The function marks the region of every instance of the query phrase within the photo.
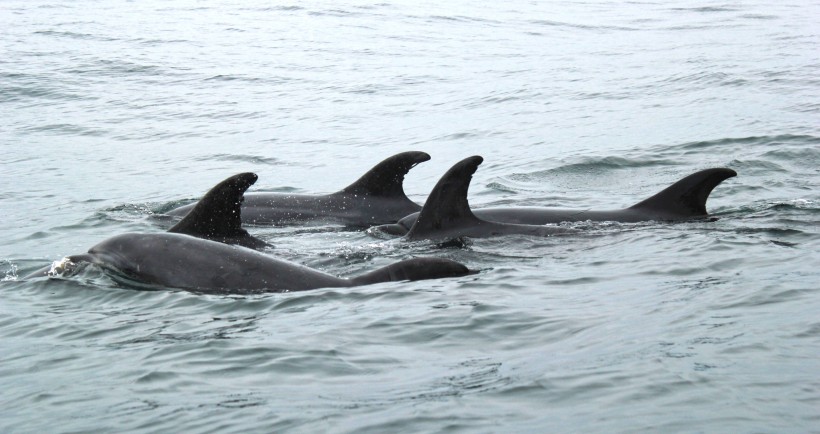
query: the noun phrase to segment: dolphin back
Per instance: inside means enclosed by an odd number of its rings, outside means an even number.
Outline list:
[[[351,279],[350,280],[352,286],[365,285],[384,282],[397,281],[411,281],[463,276],[475,273],[462,264],[448,259],[438,258],[413,258],[388,265],[373,271]]]
[[[713,168],[697,172],[684,178],[651,197],[632,206],[627,209],[655,213],[670,219],[681,219],[707,216],[706,202],[713,189],[723,181],[737,175],[736,171],[726,168]]]

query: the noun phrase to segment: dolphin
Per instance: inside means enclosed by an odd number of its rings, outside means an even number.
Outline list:
[[[95,264],[106,270],[143,284],[190,290],[205,293],[230,293],[298,291],[329,287],[348,287],[393,281],[416,280],[464,276],[472,273],[466,266],[448,259],[432,258],[416,258],[400,261],[350,279],[341,278],[301,265],[272,257],[255,250],[175,233],[128,233],[112,237],[92,247],[86,254],[72,255],[62,261],[61,267],[70,270],[83,263]]]
[[[105,270],[143,284],[184,289],[207,293],[232,293],[298,291],[326,287],[347,287],[392,281],[417,280],[462,276],[475,273],[462,264],[448,259],[430,258],[416,258],[404,260],[349,279],[339,278],[308,267],[272,257],[252,249],[213,240],[225,237],[244,238],[235,226],[228,231],[215,222],[236,222],[241,220],[240,213],[220,208],[227,201],[232,208],[240,202],[243,191],[257,179],[254,173],[243,173],[227,179],[213,189],[223,193],[222,200],[208,200],[208,194],[185,219],[167,233],[127,233],[108,238],[89,249],[87,253],[69,256],[57,265],[36,271],[26,278],[49,276],[57,272],[71,270],[84,263],[96,264]],[[211,240],[190,235],[190,228],[196,228],[196,233],[211,235]],[[232,192],[234,200],[227,200],[228,192]]]
[[[414,222],[404,237],[408,240],[450,240],[464,237],[479,238],[514,234],[546,236],[579,232],[573,229],[550,226],[493,222],[480,219],[471,211],[467,198],[468,188],[473,175],[484,159],[479,156],[473,156],[458,162],[445,173],[434,187]]]
[[[338,224],[354,227],[368,227],[379,224],[394,222],[411,213],[419,211],[421,207],[406,196],[403,189],[403,181],[406,174],[419,163],[427,161],[431,158],[427,153],[411,151],[394,155],[380,162],[357,180],[340,191],[325,195],[313,195],[278,193],[253,193],[245,194],[245,200],[242,206],[242,220],[244,224],[259,225],[280,225],[313,223]],[[167,214],[174,216],[185,216],[195,205],[191,204],[171,210]]]
[[[555,224],[565,222],[592,221],[612,221],[628,223],[647,221],[677,221],[708,218],[709,214],[706,209],[706,202],[712,190],[723,181],[737,175],[736,171],[726,168],[711,168],[694,173],[682,179],[656,194],[627,208],[611,210],[581,210],[535,207],[518,207],[486,208],[471,210],[475,217],[492,222],[533,225]],[[403,236],[409,233],[420,213],[413,213],[403,218],[396,223],[378,226],[374,229],[391,235]],[[474,164],[476,156],[464,161],[471,160]]]

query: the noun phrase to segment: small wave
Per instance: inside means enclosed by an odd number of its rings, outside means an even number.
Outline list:
[[[610,156],[601,158],[594,157],[584,158],[582,162],[567,164],[551,169],[528,173],[509,175],[509,178],[515,181],[521,181],[530,182],[536,180],[541,180],[557,176],[561,177],[582,175],[586,177],[597,176],[614,171],[624,169],[633,169],[638,168],[671,166],[677,164],[673,161],[662,159],[648,159],[644,158],[636,159]]]
[[[722,72],[708,72],[703,71],[692,74],[678,75],[670,77],[660,82],[662,84],[671,84],[684,83],[687,90],[691,90],[693,85],[704,86],[708,85],[731,86],[741,86],[749,83],[747,80]]]
[[[43,132],[62,136],[63,135],[67,135],[90,136],[99,137],[107,135],[109,133],[104,130],[96,128],[91,128],[70,124],[48,124],[46,125],[33,126],[25,128],[26,131],[31,132]]]
[[[697,12],[702,13],[725,12],[734,12],[740,10],[734,7],[724,6],[704,6],[702,7],[680,7],[670,8],[670,10],[684,12]]]
[[[433,140],[437,141],[462,140],[480,137],[483,135],[481,132],[475,131],[468,131],[466,132],[453,133],[447,135],[438,137]]]
[[[83,100],[93,100],[97,98],[71,92],[65,87],[55,86],[55,79],[51,73],[40,73],[34,74],[9,72],[11,73],[0,73],[0,86],[3,90],[0,94],[0,102],[13,102],[31,99],[58,100],[74,101]]]
[[[817,202],[813,200],[800,198],[802,199],[796,199],[784,201],[768,202],[760,206],[753,208],[757,211],[765,211],[772,210],[779,211],[802,210],[806,210],[815,211],[819,210]]]
[[[768,174],[775,173],[787,173],[789,171],[783,167],[771,161],[754,159],[756,160],[733,160],[728,164],[737,171],[747,176],[760,173]]]
[[[527,191],[526,187],[520,186],[515,186],[509,185],[511,180],[502,180],[488,183],[485,187],[489,189],[501,192],[514,193],[518,193],[522,191]]]
[[[767,288],[767,291],[755,294],[738,301],[725,306],[726,309],[737,309],[743,307],[758,307],[762,306],[782,303],[793,302],[805,297],[810,291],[799,290],[795,289],[779,290],[778,285]]]
[[[152,46],[167,44],[190,44],[191,42],[190,40],[180,39],[152,39],[138,38],[133,40],[140,44]]]
[[[433,20],[438,20],[456,22],[463,22],[467,23],[472,22],[487,24],[501,24],[499,21],[483,18],[464,16],[457,15],[453,16],[441,15],[432,15],[427,18]]]
[[[767,202],[748,204],[729,211],[725,211],[726,215],[736,219],[741,219],[751,221],[767,220],[795,230],[795,234],[804,233],[796,228],[803,227],[811,227],[811,223],[806,221],[806,216],[815,214],[820,211],[817,201],[806,199],[793,199],[795,200]],[[747,230],[753,231],[761,228],[751,228]]]
[[[740,24],[729,24],[722,22],[711,24],[683,25],[678,25],[666,27],[657,29],[663,31],[688,31],[692,30],[697,31],[725,29],[736,27],[740,27]]]
[[[216,81],[239,81],[252,83],[255,82],[260,82],[264,80],[257,77],[248,77],[237,75],[223,75],[219,74],[221,75],[216,75],[205,79],[206,82],[211,80]]]
[[[763,157],[790,165],[816,170],[820,164],[820,147],[807,146],[809,147],[775,149],[771,151],[766,152],[761,156]]]
[[[573,23],[548,20],[542,20],[532,20],[528,22],[531,24],[552,27],[556,27],[560,28],[563,27],[575,29],[598,31],[610,31],[614,30],[619,31],[635,31],[639,30],[638,28],[621,26],[588,25],[586,24]]]
[[[742,145],[746,146],[753,145],[777,146],[788,143],[805,143],[809,144],[820,145],[820,138],[808,135],[800,135],[785,134],[773,136],[753,136],[741,138],[727,138],[712,140],[686,143],[678,146],[681,150],[696,150],[700,151],[711,148],[723,147],[729,145]]]
[[[521,101],[534,100],[542,95],[538,92],[532,92],[526,89],[518,89],[518,90],[503,92],[492,92],[491,94],[472,99],[468,102],[464,103],[462,107],[473,108],[485,108],[489,105],[495,104],[516,103]]]
[[[47,30],[45,31],[37,31],[33,32],[34,34],[48,36],[52,36],[66,38],[86,40],[107,41],[116,41],[120,39],[90,34],[62,31]]]
[[[794,335],[794,337],[799,338],[817,338],[820,334],[820,322],[816,322],[809,325],[802,331]]]
[[[580,91],[573,94],[572,99],[581,100],[612,100],[612,101],[633,99],[635,97],[635,93],[631,91],[620,91],[594,92]]]
[[[799,103],[792,106],[788,107],[788,111],[789,110],[802,113],[820,113],[820,103],[808,102],[803,103]]]
[[[390,92],[398,90],[395,86],[377,83],[366,83],[368,84],[353,85],[341,91],[341,93],[349,94],[370,95],[386,94]],[[332,89],[330,88],[324,88],[327,89]]]
[[[327,9],[329,10],[313,11],[309,11],[307,15],[316,16],[346,17],[359,16],[363,14],[340,9]]]
[[[305,8],[301,6],[293,5],[277,5],[279,6],[263,7],[249,7],[239,8],[240,11],[265,12],[278,11],[298,11],[305,10]]]
[[[205,6],[197,6],[195,7],[169,7],[157,9],[158,12],[169,12],[182,11],[189,12],[206,11],[211,9],[211,7]]]
[[[265,157],[257,155],[229,154],[212,154],[197,157],[193,160],[198,161],[228,161],[246,163],[269,165],[273,166],[282,164],[281,160],[271,157]]]
[[[70,93],[46,87],[42,84],[35,84],[31,87],[23,87],[17,86],[5,87],[0,95],[0,103],[25,101],[30,99],[53,100],[75,101],[82,100],[93,100],[94,98],[78,94]]]
[[[229,395],[228,399],[219,402],[215,404],[218,407],[233,409],[241,409],[250,407],[263,406],[267,404],[267,400],[257,397],[251,395],[247,397],[242,397],[244,396],[235,394],[233,395]]]
[[[62,72],[83,76],[104,77],[115,77],[119,78],[125,75],[138,75],[153,76],[172,75],[155,65],[144,65],[126,61],[102,59],[97,59],[91,62],[69,68],[63,69]]]
[[[759,14],[742,14],[744,15],[740,15],[740,18],[756,20],[773,20],[778,19],[781,17],[775,15]]]
[[[787,247],[791,248],[799,246],[799,244],[797,243],[783,241],[777,240],[770,240],[769,242],[775,245],[777,245],[783,247]]]

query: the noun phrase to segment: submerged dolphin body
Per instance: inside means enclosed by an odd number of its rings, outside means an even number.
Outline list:
[[[462,276],[472,273],[464,265],[447,259],[417,258],[401,261],[350,279],[343,279],[297,264],[274,258],[251,249],[224,243],[228,241],[254,246],[263,241],[251,237],[241,226],[240,205],[243,193],[258,178],[252,173],[244,173],[230,177],[213,188],[182,221],[166,233],[129,233],[115,236],[105,240],[89,249],[88,253],[70,256],[63,261],[63,268],[69,268],[80,263],[91,263],[141,283],[207,292],[230,293],[252,291],[295,291],[326,287],[345,287],[391,281],[427,279]],[[49,275],[52,267],[46,267],[27,277],[38,277]]]
[[[575,210],[533,207],[513,207],[476,209],[471,211],[475,218],[479,218],[490,222],[532,225],[540,225],[582,221],[614,221],[628,223],[647,221],[676,221],[705,218],[709,215],[706,209],[706,202],[712,190],[723,181],[737,175],[736,171],[725,168],[713,168],[697,172],[682,179],[651,197],[627,208],[612,210]],[[403,218],[396,223],[378,226],[377,230],[394,235],[406,235],[417,220],[419,213],[414,213]]]
[[[404,176],[416,165],[431,158],[427,153],[410,151],[394,155],[380,162],[356,181],[340,191],[325,195],[310,195],[279,193],[250,193],[245,195],[245,200],[242,206],[242,220],[244,224],[261,225],[277,225],[315,223],[334,223],[348,226],[367,227],[374,225],[394,222],[411,213],[419,211],[422,207],[408,199],[403,189]],[[194,203],[168,211],[169,215],[184,216],[193,208]]]

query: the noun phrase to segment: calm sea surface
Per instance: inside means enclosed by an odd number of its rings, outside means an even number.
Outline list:
[[[0,5],[0,334],[0,433],[135,432],[332,432],[355,433],[420,432],[820,432],[820,6],[819,2],[645,1],[369,2],[165,1],[2,1]],[[473,207],[523,205],[610,209],[632,205],[700,168],[730,167],[740,174],[716,188],[707,204],[718,222],[580,224],[582,235],[556,238],[508,237],[472,240],[465,248],[440,248],[331,227],[250,228],[274,246],[267,253],[341,276],[352,276],[410,256],[439,256],[462,262],[482,272],[465,278],[242,297],[203,295],[173,289],[150,291],[129,287],[92,268],[72,278],[23,280],[20,276],[118,233],[162,231],[167,223],[152,216],[198,196],[227,176],[248,170],[260,174],[253,191],[328,193],[341,189],[383,158],[408,149],[428,152],[434,158],[409,172],[404,189],[420,204],[445,169],[470,154],[486,158],[473,180],[469,198]]]

